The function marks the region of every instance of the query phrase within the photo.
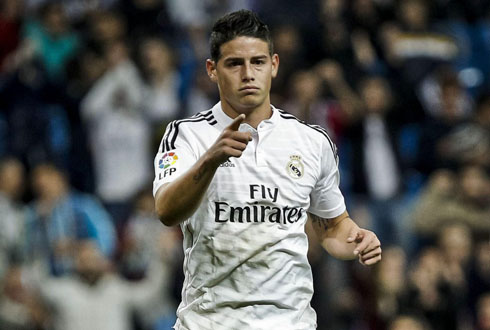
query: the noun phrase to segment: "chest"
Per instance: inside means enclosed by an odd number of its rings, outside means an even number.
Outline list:
[[[249,142],[241,157],[237,158],[233,157],[221,165],[218,169],[208,191],[209,199],[223,201],[238,201],[253,204],[286,206],[307,208],[309,204],[309,197],[320,175],[320,157],[318,148],[298,132],[288,132],[271,129],[266,131],[255,130],[251,132],[253,140]],[[202,146],[202,153],[211,146],[215,139]]]

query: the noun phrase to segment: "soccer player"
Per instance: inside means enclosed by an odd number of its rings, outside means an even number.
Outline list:
[[[242,10],[225,15],[214,24],[210,39],[211,57],[206,63],[207,74],[219,87],[220,102],[211,109],[169,124],[155,159],[154,193],[156,210],[161,221],[166,225],[180,224],[184,237],[184,280],[181,304],[177,311],[176,329],[237,329],[296,330],[316,328],[316,314],[310,305],[313,289],[311,269],[307,260],[308,246],[305,225],[309,217],[323,247],[334,257],[342,259],[358,258],[362,264],[371,265],[381,260],[380,242],[373,232],[360,228],[349,218],[339,186],[338,158],[335,146],[322,127],[307,124],[270,104],[271,81],[278,73],[279,57],[274,52],[268,27],[253,12]]]

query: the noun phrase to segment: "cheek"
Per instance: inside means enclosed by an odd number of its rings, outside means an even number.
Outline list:
[[[233,76],[226,76],[220,78],[219,83],[220,89],[224,91],[233,91],[237,84]]]

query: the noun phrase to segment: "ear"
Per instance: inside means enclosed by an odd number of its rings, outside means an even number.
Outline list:
[[[207,59],[206,62],[206,67],[207,73],[209,77],[213,82],[217,83],[218,79],[217,80],[216,65],[217,65],[213,60],[209,59]]]
[[[272,70],[271,72],[272,78],[275,78],[277,75],[279,67],[279,58],[278,54],[273,54],[271,59],[272,61]]]

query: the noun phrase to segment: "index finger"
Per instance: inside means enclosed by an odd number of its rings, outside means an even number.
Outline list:
[[[246,116],[244,115],[246,114],[240,114],[240,115],[236,117],[233,121],[227,128],[228,128],[234,131],[238,131],[239,128],[241,123],[243,122]]]
[[[374,240],[374,237],[368,236],[370,235],[365,235],[361,241],[358,244],[355,249],[355,251],[357,251],[356,255],[364,253],[365,251]]]

